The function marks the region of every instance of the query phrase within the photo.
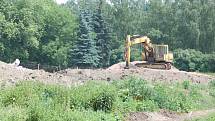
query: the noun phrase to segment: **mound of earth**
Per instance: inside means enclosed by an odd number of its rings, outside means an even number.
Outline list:
[[[215,112],[215,109],[209,109],[211,110],[206,110],[198,111],[187,113],[181,113],[183,114],[178,113],[165,110],[162,110],[158,112],[138,112],[130,113],[130,115],[129,115],[127,120],[130,121],[185,121],[194,119],[203,117]]]
[[[174,67],[170,70],[160,70],[156,69],[140,68],[139,68],[133,65],[138,62],[132,62],[130,68],[131,69],[124,69],[125,65],[125,63],[119,63],[112,66],[106,69],[94,69],[96,70],[88,69],[67,69],[60,72],[58,72],[66,76],[70,76],[73,80],[80,80],[84,81],[91,80],[108,80],[106,81],[115,80],[120,80],[125,78],[131,76],[139,77],[145,80],[154,82],[155,81],[174,82],[180,82],[185,80],[189,80],[195,83],[207,83],[212,80],[215,80],[215,77],[209,75],[192,72],[179,71],[179,70]]]
[[[112,66],[106,69],[69,69],[63,70],[59,72],[53,73],[49,73],[42,70],[33,70],[21,67],[16,67],[10,64],[4,63],[5,62],[0,62],[0,79],[1,85],[13,84],[19,81],[25,80],[29,80],[40,81],[46,83],[56,84],[63,85],[74,85],[83,83],[87,81],[94,80],[103,81],[107,81],[120,80],[126,78],[130,76],[134,76],[139,77],[145,80],[152,81],[158,81],[171,82],[187,80],[191,80],[192,82],[201,83],[206,83],[212,80],[215,80],[215,77],[203,74],[195,73],[180,71],[176,69],[166,70],[161,70],[142,68],[138,68],[134,66],[134,62],[133,64],[132,62],[131,69],[124,69],[125,63],[119,63]]]
[[[77,81],[69,79],[71,78],[67,76],[65,76],[61,75],[63,74],[55,73],[49,73],[42,70],[33,70],[21,67],[22,66],[16,67],[14,65],[5,63],[4,62],[0,62],[0,82],[1,86],[9,85],[14,84],[20,81],[28,80],[35,81],[39,81],[45,83],[57,84],[64,85],[69,85],[78,83]]]
[[[109,70],[120,69],[124,69],[125,65],[126,65],[125,62],[123,62],[115,64],[108,68]],[[135,64],[140,63],[142,62],[140,61],[134,61],[130,63],[129,68],[130,69],[141,69],[139,67],[135,66]],[[171,70],[178,71],[179,71],[176,67],[172,66]]]

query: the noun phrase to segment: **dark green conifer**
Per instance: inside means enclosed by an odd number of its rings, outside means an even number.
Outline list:
[[[90,10],[82,10],[82,11],[80,14],[80,20],[79,27],[78,38],[72,51],[72,55],[73,65],[77,66],[81,68],[88,68],[97,67],[98,65],[98,59],[99,61],[98,53],[96,48],[96,44],[94,39],[95,37],[91,23],[92,23],[92,14],[88,11]]]

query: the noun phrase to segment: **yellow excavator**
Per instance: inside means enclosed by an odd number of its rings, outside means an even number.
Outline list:
[[[125,52],[124,56],[126,63],[126,69],[129,69],[131,54],[131,46],[136,44],[140,44],[143,46],[142,57],[143,61],[139,62],[141,63],[136,63],[135,66],[140,67],[155,69],[163,69],[167,70],[171,69],[171,67],[173,60],[173,53],[169,52],[169,50],[168,45],[160,45],[152,44],[150,39],[146,36],[135,35],[131,36],[132,35],[127,35],[125,46]]]

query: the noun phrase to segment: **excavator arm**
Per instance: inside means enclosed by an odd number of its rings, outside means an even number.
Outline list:
[[[128,35],[126,39],[125,48],[125,53],[124,57],[125,55],[126,67],[124,68],[129,68],[130,60],[131,56],[130,52],[131,54],[131,46],[136,44],[140,44],[140,42],[143,46],[145,51],[144,50],[144,54],[141,55],[145,55],[146,59],[148,59],[148,56],[153,56],[153,48],[151,42],[151,40],[146,36],[134,36]]]

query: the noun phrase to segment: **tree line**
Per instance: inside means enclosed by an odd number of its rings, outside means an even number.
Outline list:
[[[112,0],[69,0],[66,4],[60,5],[56,4],[53,0],[0,0],[0,60],[8,62],[17,58],[19,58],[24,61],[34,61],[40,63],[53,65],[70,66],[76,66],[86,68],[106,67],[118,62],[123,61],[124,43],[127,34],[135,35],[139,34],[149,36],[154,44],[168,44],[171,50],[175,50],[179,48],[184,49],[194,49],[203,53],[212,54],[215,50],[215,13],[215,2],[212,0],[118,0],[120,1]],[[132,58],[134,59],[140,57],[134,51]]]

